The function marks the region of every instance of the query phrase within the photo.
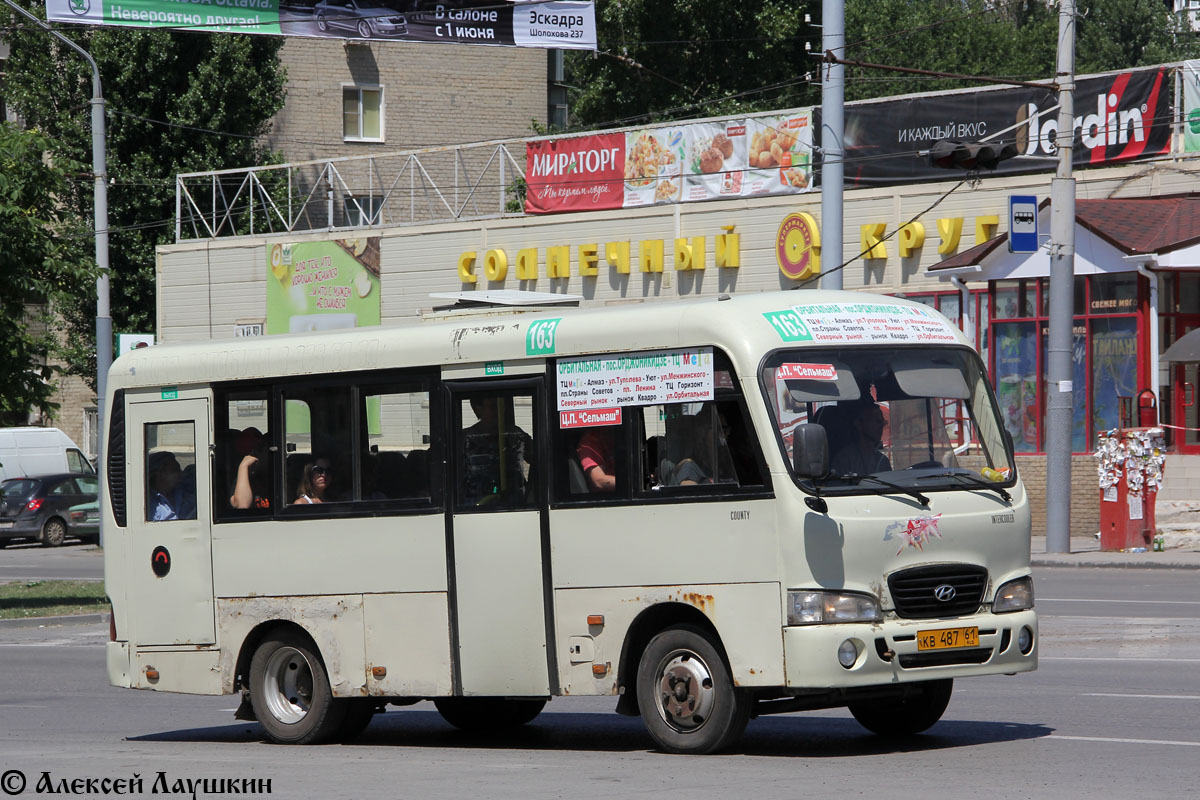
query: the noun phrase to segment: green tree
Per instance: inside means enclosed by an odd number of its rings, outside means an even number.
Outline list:
[[[611,127],[678,118],[746,112],[819,104],[821,28],[803,21],[806,14],[819,24],[821,3],[760,0],[596,0],[600,54],[573,53],[568,56],[572,128]],[[846,0],[846,58],[942,72],[1033,80],[1054,76],[1058,25],[1057,10],[1038,0]],[[1160,0],[1081,0],[1077,28],[1077,73],[1092,73],[1198,57],[1200,45],[1196,36],[1180,32],[1177,19]],[[846,100],[981,86],[979,82],[909,75],[850,66],[846,71]]]
[[[22,130],[0,121],[0,281],[4,282],[0,297],[0,419],[0,425],[24,424],[31,410],[52,415],[58,406],[53,401],[53,379],[60,370],[46,360],[59,356],[54,309],[64,301],[85,291],[96,275],[88,260],[80,258],[73,231],[73,220],[57,200],[67,192],[79,166],[66,159],[45,160],[44,155],[57,150],[56,144],[39,132]]]
[[[275,37],[129,29],[71,27],[64,32],[87,50],[99,65],[107,108],[107,150],[112,316],[115,331],[153,331],[155,323],[155,246],[174,241],[175,177],[177,173],[249,166],[278,160],[260,141],[285,99],[285,73],[277,58],[283,39]],[[12,50],[0,92],[28,125],[44,130],[55,139],[55,155],[91,164],[90,106],[91,72],[85,61],[40,30],[20,23],[8,8],[0,6],[0,25],[17,25],[6,34]],[[69,371],[94,378],[94,289],[76,296],[63,309],[76,344]],[[84,175],[62,193],[63,209],[92,229],[92,181]],[[45,6],[35,0],[21,0],[40,16]]]

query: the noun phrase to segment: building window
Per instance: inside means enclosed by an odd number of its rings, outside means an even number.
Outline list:
[[[378,86],[343,86],[343,135],[345,141],[384,141],[383,118],[383,88]]]
[[[375,225],[381,224],[382,220],[383,196],[374,195],[370,196],[343,197],[344,224],[351,227]]]
[[[1121,425],[1121,405],[1131,406],[1146,368],[1138,356],[1141,333],[1142,281],[1135,273],[1075,277],[1073,334],[1072,338],[1074,411],[1071,435],[1073,452],[1092,451],[1098,434]],[[1048,376],[1049,284],[1048,279],[995,281],[991,286],[991,372],[1004,424],[1012,436],[1016,452],[1043,452],[1046,438],[1045,415]]]

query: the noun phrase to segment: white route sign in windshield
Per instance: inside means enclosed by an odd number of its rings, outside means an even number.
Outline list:
[[[807,330],[808,336],[793,339],[824,343],[938,343],[953,344],[959,341],[957,329],[934,310],[924,307],[865,302],[861,303],[811,304],[793,306],[792,311]]]
[[[667,350],[626,356],[567,358],[559,359],[556,366],[556,376],[559,410],[594,409],[666,403],[700,402],[714,399],[713,348],[700,348]]]

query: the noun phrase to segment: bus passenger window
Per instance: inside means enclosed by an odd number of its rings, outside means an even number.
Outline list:
[[[353,462],[352,425],[353,406],[350,386],[310,388],[289,388],[284,391],[284,438],[286,455],[284,492],[286,505],[307,505],[357,500],[355,466]]]
[[[196,519],[197,506],[195,465],[196,459],[194,422],[169,422],[145,425],[146,505],[146,522],[153,522]]]
[[[493,396],[476,396],[460,401],[460,418],[462,422],[457,451],[461,456],[459,491],[459,507],[491,510],[527,508],[534,504],[532,470],[534,450],[532,437],[525,431],[534,429],[530,397]]]
[[[642,409],[645,437],[643,459],[647,488],[702,486],[716,484],[731,486],[763,485],[753,440],[739,404],[735,399],[697,403],[647,406]]]
[[[223,423],[223,431],[215,437],[214,503],[220,514],[237,511],[239,516],[258,516],[271,514],[273,486],[273,456],[269,448],[272,442],[269,412],[269,391],[264,388],[218,394],[216,416],[218,424]]]
[[[429,392],[425,388],[389,386],[385,388],[363,387],[361,424],[365,426],[365,431],[360,431],[356,440],[367,443],[367,450],[360,459],[361,500],[428,499],[430,495],[428,447],[431,439],[430,404]]]

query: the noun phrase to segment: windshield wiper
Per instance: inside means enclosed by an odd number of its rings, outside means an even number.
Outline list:
[[[872,475],[860,475],[851,473],[840,477],[859,483],[864,480],[870,480],[901,493],[909,495],[916,499],[922,506],[928,506],[929,502],[928,497],[915,488],[902,486],[898,484],[887,481]]]
[[[1002,487],[984,479],[968,473],[962,472],[943,472],[919,476],[917,479],[922,480],[936,478],[951,478],[960,479],[974,486],[996,492],[1004,501],[1011,502],[1011,496],[1009,492]]]

